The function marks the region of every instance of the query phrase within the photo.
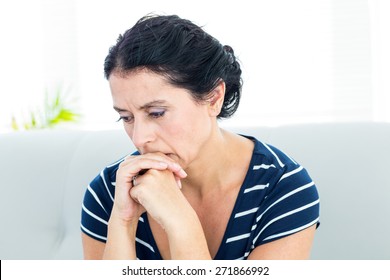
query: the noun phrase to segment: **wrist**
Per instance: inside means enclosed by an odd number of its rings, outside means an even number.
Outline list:
[[[111,215],[108,223],[107,240],[104,252],[103,259],[136,259],[136,246],[135,248],[136,233],[138,224],[138,220],[134,221],[128,221],[121,219],[115,215]]]
[[[138,210],[131,207],[127,208],[122,208],[117,206],[115,201],[110,215],[110,219],[113,218],[117,221],[121,221],[124,225],[126,225],[134,223],[138,223],[138,221],[143,212],[139,211]]]
[[[140,216],[140,215],[135,216],[130,218],[123,218],[123,215],[119,214],[113,207],[110,218],[108,222],[108,227],[115,227],[124,228],[129,230],[132,229],[136,230]]]

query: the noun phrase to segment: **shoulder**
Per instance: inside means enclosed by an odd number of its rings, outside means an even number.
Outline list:
[[[288,197],[289,205],[299,202],[308,200],[318,202],[318,194],[317,189],[313,180],[306,169],[286,153],[275,147],[252,137],[250,137],[255,143],[254,150],[250,167],[248,171],[248,180],[245,191],[247,193],[253,193],[263,206],[269,206],[280,202]],[[259,196],[259,189],[262,189],[261,196]],[[256,189],[256,192],[251,191]]]
[[[244,136],[253,141],[255,145],[254,146],[252,157],[243,186],[243,195],[251,196],[260,204],[265,203],[264,199],[270,195],[276,198],[285,195],[290,191],[296,190],[304,186],[306,187],[314,186],[315,190],[314,182],[304,167],[286,153],[275,147],[250,136]]]
[[[256,140],[254,156],[259,162],[253,164],[254,169],[263,170],[270,172],[269,176],[262,174],[268,179],[268,184],[259,211],[258,221],[257,225],[259,229],[254,240],[256,244],[268,242],[292,234],[319,222],[319,196],[314,182],[305,168],[287,154],[274,146]]]
[[[254,155],[254,169],[268,168],[269,170],[273,170],[275,174],[274,175],[276,180],[274,181],[275,185],[280,185],[284,181],[289,183],[289,185],[294,185],[308,183],[314,184],[310,176],[307,171],[299,162],[292,158],[289,154],[274,146],[270,144],[261,141],[257,139],[253,138],[255,142]]]
[[[251,171],[262,174],[265,173],[273,177],[273,183],[276,184],[283,176],[287,176],[291,172],[299,172],[304,169],[299,163],[285,152],[278,148],[272,145],[250,136],[244,136],[246,137],[254,142],[254,148],[251,163]]]
[[[283,168],[287,165],[297,165],[299,164],[286,153],[278,148],[272,145],[250,136],[245,136],[247,137],[253,141],[254,141],[255,145],[254,150],[254,155],[261,156],[266,160],[271,162],[278,168]]]

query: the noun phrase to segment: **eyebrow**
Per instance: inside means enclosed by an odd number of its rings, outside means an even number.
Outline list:
[[[149,102],[145,104],[140,107],[139,106],[139,110],[143,110],[148,109],[152,107],[161,106],[167,103],[166,102],[165,100],[155,100],[150,102]],[[114,106],[114,110],[118,112],[126,112],[129,110],[124,109]]]

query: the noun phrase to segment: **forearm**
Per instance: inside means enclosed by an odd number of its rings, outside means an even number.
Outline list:
[[[175,260],[210,260],[211,258],[206,239],[200,222],[194,210],[193,213],[187,214],[185,218],[185,223],[173,225],[166,229],[167,234],[168,236],[171,258]]]
[[[103,259],[136,259],[135,239],[138,221],[134,222],[125,222],[119,219],[114,215],[112,215],[109,221],[108,228],[107,240],[104,252]]]

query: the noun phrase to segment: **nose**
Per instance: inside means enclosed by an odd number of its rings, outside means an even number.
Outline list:
[[[139,120],[137,121],[135,120],[132,128],[129,135],[132,141],[135,146],[140,152],[144,150],[149,143],[153,142],[154,136],[155,135],[153,126],[152,125],[145,122],[143,122]]]

